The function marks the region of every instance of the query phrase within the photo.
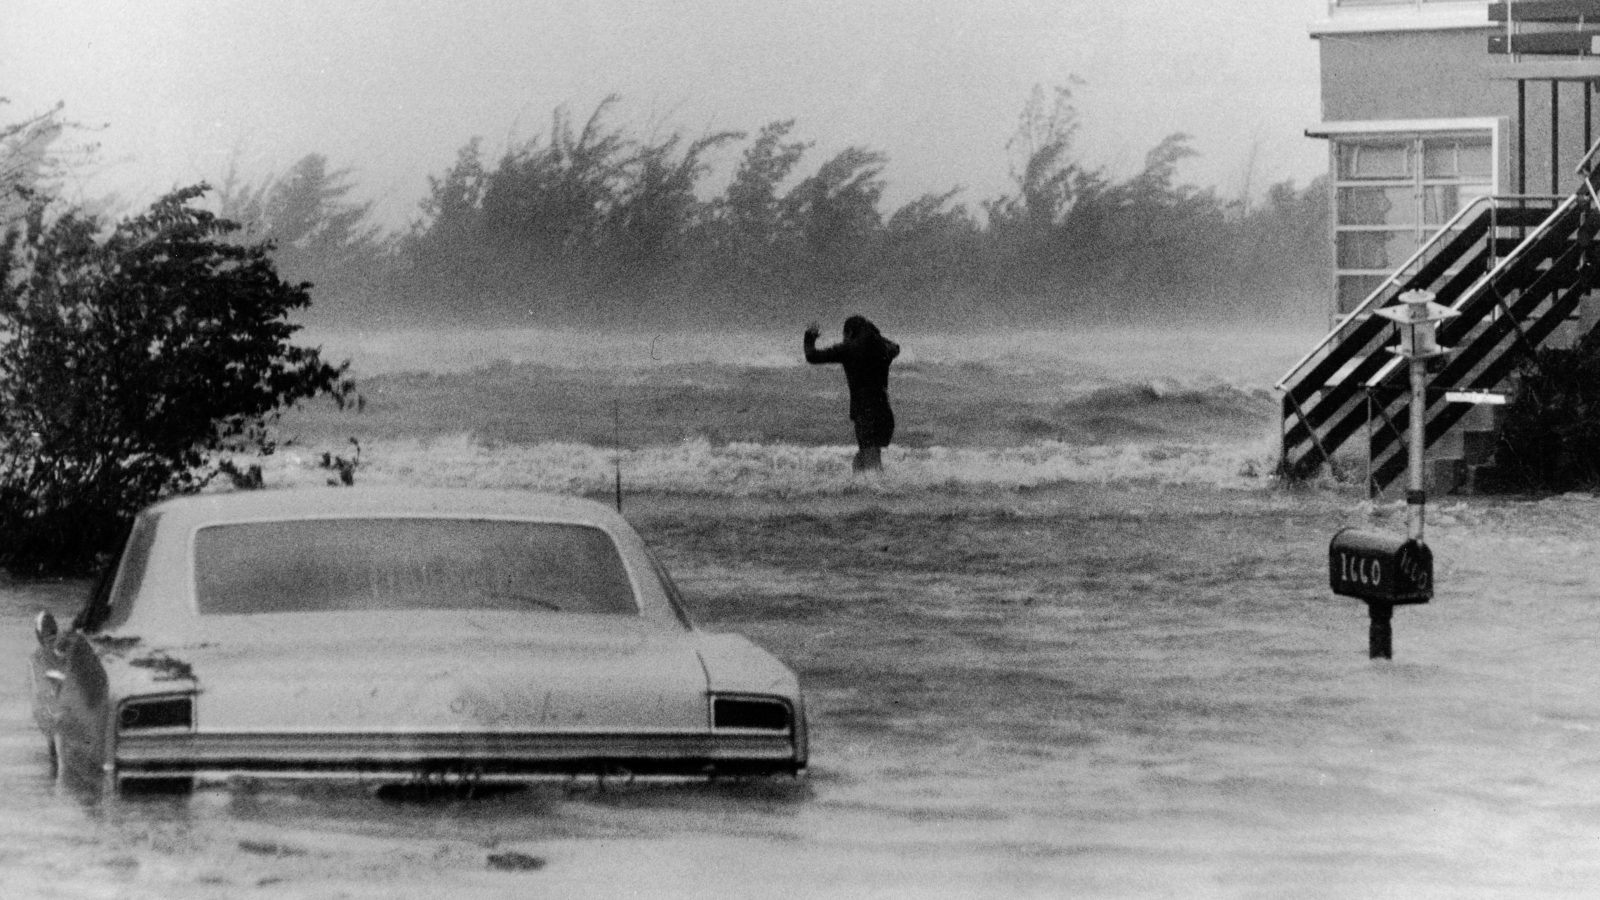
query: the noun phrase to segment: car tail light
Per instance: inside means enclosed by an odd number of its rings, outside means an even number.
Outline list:
[[[712,724],[714,729],[745,729],[769,731],[789,731],[793,726],[793,713],[788,702],[780,698],[733,696],[715,696],[712,701]]]
[[[153,729],[183,728],[191,730],[194,726],[194,699],[190,694],[147,698],[135,698],[124,701],[118,711],[118,728],[123,732]]]

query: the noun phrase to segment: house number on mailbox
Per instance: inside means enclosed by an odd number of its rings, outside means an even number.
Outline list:
[[[1340,565],[1341,581],[1376,587],[1384,583],[1381,561],[1373,558],[1353,557],[1349,554],[1340,552]]]

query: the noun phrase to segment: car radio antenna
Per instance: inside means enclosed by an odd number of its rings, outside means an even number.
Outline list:
[[[614,423],[614,434],[613,441],[615,500],[616,510],[620,513],[622,509],[622,485],[621,462],[620,433],[620,401],[615,399],[613,403]]]

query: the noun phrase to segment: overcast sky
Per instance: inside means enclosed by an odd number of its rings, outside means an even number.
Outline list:
[[[635,134],[756,129],[770,120],[796,118],[795,137],[816,141],[807,168],[850,144],[886,152],[891,204],[960,185],[969,204],[1010,190],[1006,143],[1031,88],[1083,80],[1075,90],[1084,121],[1079,147],[1086,160],[1126,175],[1165,134],[1188,131],[1202,156],[1180,170],[1184,180],[1238,195],[1253,157],[1253,185],[1293,178],[1302,183],[1322,171],[1325,148],[1302,134],[1317,118],[1316,49],[1305,28],[1320,5],[1313,0],[547,0],[0,0],[0,94],[12,101],[0,114],[6,122],[64,100],[68,118],[100,125],[102,173],[84,187],[90,195],[112,189],[141,204],[172,185],[219,179],[234,157],[251,179],[281,171],[304,154],[318,151],[354,173],[388,225],[412,219],[430,175],[446,170],[465,141],[480,135],[491,152],[546,131],[551,109],[564,104],[581,120],[608,92],[622,95],[613,120]]]

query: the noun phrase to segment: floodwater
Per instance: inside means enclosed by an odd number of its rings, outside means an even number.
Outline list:
[[[813,769],[807,780],[663,788],[558,786],[470,799],[391,798],[359,787],[238,785],[189,795],[97,802],[57,791],[46,776],[46,748],[28,717],[26,657],[35,609],[73,610],[81,584],[0,583],[0,725],[0,898],[821,897],[1543,898],[1592,896],[1600,879],[1600,629],[1599,500],[1582,496],[1531,502],[1448,499],[1429,508],[1439,591],[1433,602],[1395,613],[1395,660],[1369,661],[1362,605],[1327,592],[1327,539],[1347,523],[1399,533],[1405,509],[1329,485],[1292,493],[1237,474],[1228,452],[1189,465],[1155,426],[1201,409],[1258,410],[1253,396],[1134,391],[1088,385],[1095,417],[1114,415],[1118,395],[1144,405],[1104,443],[1070,450],[1085,466],[1041,470],[1035,463],[1059,446],[975,447],[959,466],[946,460],[938,435],[961,428],[960,389],[988,391],[1019,372],[1079,385],[1099,377],[1100,358],[1023,352],[998,370],[960,369],[982,345],[952,340],[906,372],[941,386],[919,408],[933,423],[929,448],[893,448],[884,477],[810,493],[792,487],[848,465],[848,447],[812,447],[793,434],[745,448],[709,443],[679,469],[642,470],[625,510],[684,586],[693,615],[707,628],[745,633],[799,671],[813,716]],[[470,438],[404,447],[368,442],[358,482],[514,484],[549,448]],[[1167,366],[1198,382],[1235,372],[1251,390],[1269,382],[1298,351],[1236,335],[1220,346],[1175,339],[1135,360],[1152,371],[1104,375],[1143,379]],[[733,415],[739,392],[689,393],[661,418]],[[1091,421],[1076,399],[1059,409],[1040,401],[1035,412],[1076,428]],[[740,453],[740,481],[715,466]],[[1212,441],[1224,449],[1243,432],[1230,425]]]
[[[813,770],[808,781],[666,788],[548,788],[472,800],[395,801],[355,787],[205,789],[193,796],[94,803],[55,792],[45,775],[45,748],[27,718],[24,667],[32,608],[71,609],[71,585],[13,585],[0,594],[0,653],[18,662],[0,692],[0,896],[13,897],[1016,897],[1584,897],[1600,876],[1600,700],[1593,689],[1600,630],[1593,608],[1600,577],[1589,550],[1600,535],[1600,502],[1582,497],[1523,504],[1445,504],[1431,530],[1441,589],[1433,603],[1396,612],[1394,661],[1368,661],[1360,603],[1328,596],[1323,576],[1327,535],[1347,520],[1395,530],[1400,508],[1369,509],[1344,497],[1144,486],[1071,486],[994,501],[970,497],[838,498],[804,504],[641,498],[633,515],[681,578],[702,623],[748,634],[796,666],[808,688],[815,728]]]

